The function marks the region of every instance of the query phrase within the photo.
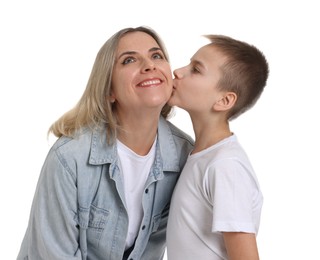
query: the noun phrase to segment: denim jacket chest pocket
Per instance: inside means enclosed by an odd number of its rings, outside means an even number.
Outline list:
[[[160,225],[162,218],[162,214],[157,214],[159,215],[154,216],[153,220],[152,231],[151,231],[152,233],[157,231]]]
[[[173,172],[167,173],[169,172],[165,173],[164,172],[165,178],[157,184],[157,192],[154,199],[156,201],[153,206],[153,209],[155,214],[153,218],[153,221],[152,232],[155,232],[164,227],[166,227],[166,225],[168,218],[170,203],[171,197],[174,189],[175,183],[176,183],[179,176],[177,173]]]
[[[85,230],[86,230],[86,237],[88,245],[88,247],[97,248],[99,247],[100,240],[103,232],[107,225],[110,213],[109,210],[104,209],[96,207],[97,206],[91,204],[90,209],[86,209],[80,208],[79,211],[79,218],[78,222],[81,228]]]
[[[107,224],[108,219],[110,211],[96,207],[93,205],[91,205],[89,215],[88,226],[87,235],[88,243],[89,241],[93,244],[90,245],[94,248],[98,248],[100,239],[103,232]]]

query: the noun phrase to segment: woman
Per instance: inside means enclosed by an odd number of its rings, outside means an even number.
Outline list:
[[[49,131],[59,138],[49,152],[42,169],[32,207],[28,228],[19,253],[18,259],[138,259],[162,259],[165,251],[165,237],[170,198],[175,185],[188,154],[194,144],[191,138],[172,125],[166,119],[172,108],[166,104],[171,95],[172,89],[172,76],[167,54],[164,46],[158,35],[153,30],[143,27],[123,29],[112,36],[101,48],[95,61],[85,92],[76,106],[64,115],[50,127]]]

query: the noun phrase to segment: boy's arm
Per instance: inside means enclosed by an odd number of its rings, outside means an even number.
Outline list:
[[[259,256],[258,251],[256,240],[256,236],[254,233],[232,232],[223,232],[223,236],[227,251],[228,257],[229,260],[259,260]]]

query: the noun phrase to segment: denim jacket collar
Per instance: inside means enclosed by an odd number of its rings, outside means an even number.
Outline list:
[[[172,171],[176,172],[180,171],[179,161],[177,149],[175,142],[170,129],[166,121],[163,117],[160,117],[158,127],[158,134],[157,151],[156,155],[158,160],[155,161],[161,161],[163,171]],[[102,133],[97,130],[95,130],[92,135],[91,148],[90,154],[89,163],[93,165],[100,165],[109,163],[113,163],[117,157],[117,150],[115,144],[109,145],[107,141],[107,134],[105,130]],[[161,159],[158,157],[161,156]]]

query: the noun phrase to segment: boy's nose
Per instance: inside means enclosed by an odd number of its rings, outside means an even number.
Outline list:
[[[182,78],[183,75],[181,69],[177,69],[173,71],[174,77],[177,78]]]

